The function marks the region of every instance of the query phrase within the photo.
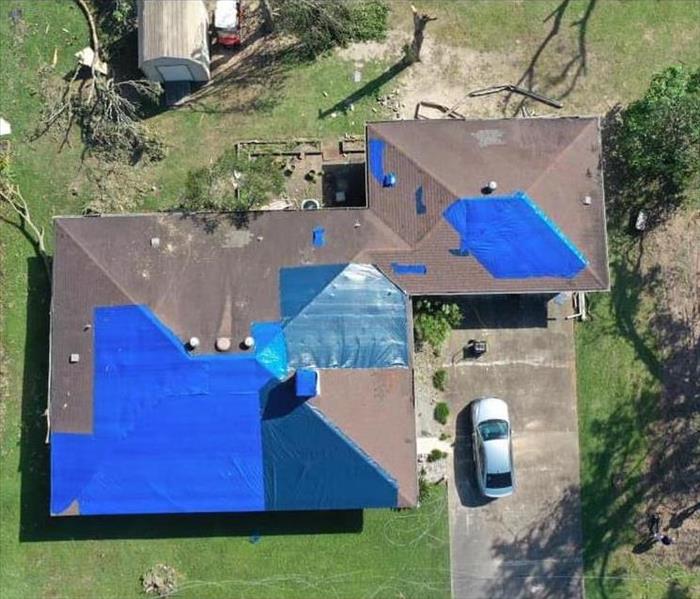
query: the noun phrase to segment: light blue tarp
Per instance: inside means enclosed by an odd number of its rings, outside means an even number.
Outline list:
[[[281,310],[289,365],[293,367],[346,368],[378,368],[408,366],[406,296],[374,266],[357,264],[344,265],[314,266],[281,269],[280,278]]]
[[[587,265],[587,259],[544,212],[522,191],[509,196],[487,196],[458,199],[445,209],[443,216],[460,235],[459,253],[463,255],[472,254],[486,270],[496,278],[556,277],[573,278]]]

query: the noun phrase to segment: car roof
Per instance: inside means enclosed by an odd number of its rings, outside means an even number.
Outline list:
[[[510,445],[508,439],[494,439],[483,443],[485,455],[485,462],[484,466],[485,472],[490,474],[507,472],[511,472]]]

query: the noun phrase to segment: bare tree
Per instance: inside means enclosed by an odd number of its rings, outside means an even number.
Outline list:
[[[411,64],[420,61],[420,56],[425,34],[425,29],[428,23],[437,19],[437,17],[424,13],[420,13],[415,6],[411,5],[413,16],[413,22],[414,26],[413,39],[410,45],[405,46],[405,53],[406,61]]]
[[[36,225],[32,219],[28,205],[18,186],[12,182],[9,176],[4,172],[0,171],[0,202],[8,206],[20,219],[20,223],[18,227],[29,238],[43,262],[49,283],[51,282],[51,271],[49,259],[46,249],[45,242],[45,233],[44,228]]]

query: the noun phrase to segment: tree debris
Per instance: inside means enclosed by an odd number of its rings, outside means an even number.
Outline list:
[[[163,564],[157,564],[142,575],[141,580],[143,591],[147,594],[156,595],[160,597],[166,597],[175,593],[177,589],[177,581],[178,575],[173,567]]]

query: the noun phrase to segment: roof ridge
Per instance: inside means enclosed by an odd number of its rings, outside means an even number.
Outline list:
[[[423,173],[425,177],[432,181],[439,187],[446,191],[448,195],[458,198],[460,196],[454,190],[449,188],[446,184],[436,177],[418,160],[412,155],[410,155],[397,145],[394,141],[387,139],[387,137],[382,131],[381,136],[385,142],[389,144],[407,160]],[[387,223],[381,216],[374,211],[370,203],[368,201],[368,209],[372,212],[390,229],[398,236],[408,244],[410,249],[415,249],[434,229],[436,224],[440,221],[439,216],[424,234],[417,238],[414,244],[411,244],[395,231],[391,225]]]
[[[107,278],[132,304],[139,305],[143,303],[135,301],[131,294],[117,281],[112,277],[110,275],[108,271],[85,246],[73,233],[64,227],[61,226],[62,229],[74,243],[85,255]]]
[[[563,156],[568,153],[580,138],[586,133],[588,129],[595,121],[590,121],[584,125],[576,136],[564,148],[563,147],[549,163],[547,167],[527,186],[523,186],[523,191],[529,194],[530,190],[534,187],[557,165],[558,165]]]
[[[399,485],[397,480],[366,451],[338,425],[332,420],[317,406],[312,404],[308,404],[312,412],[319,417],[321,421],[348,445],[353,450],[367,461],[376,472],[387,482],[395,487],[397,492],[397,498],[399,493]]]

